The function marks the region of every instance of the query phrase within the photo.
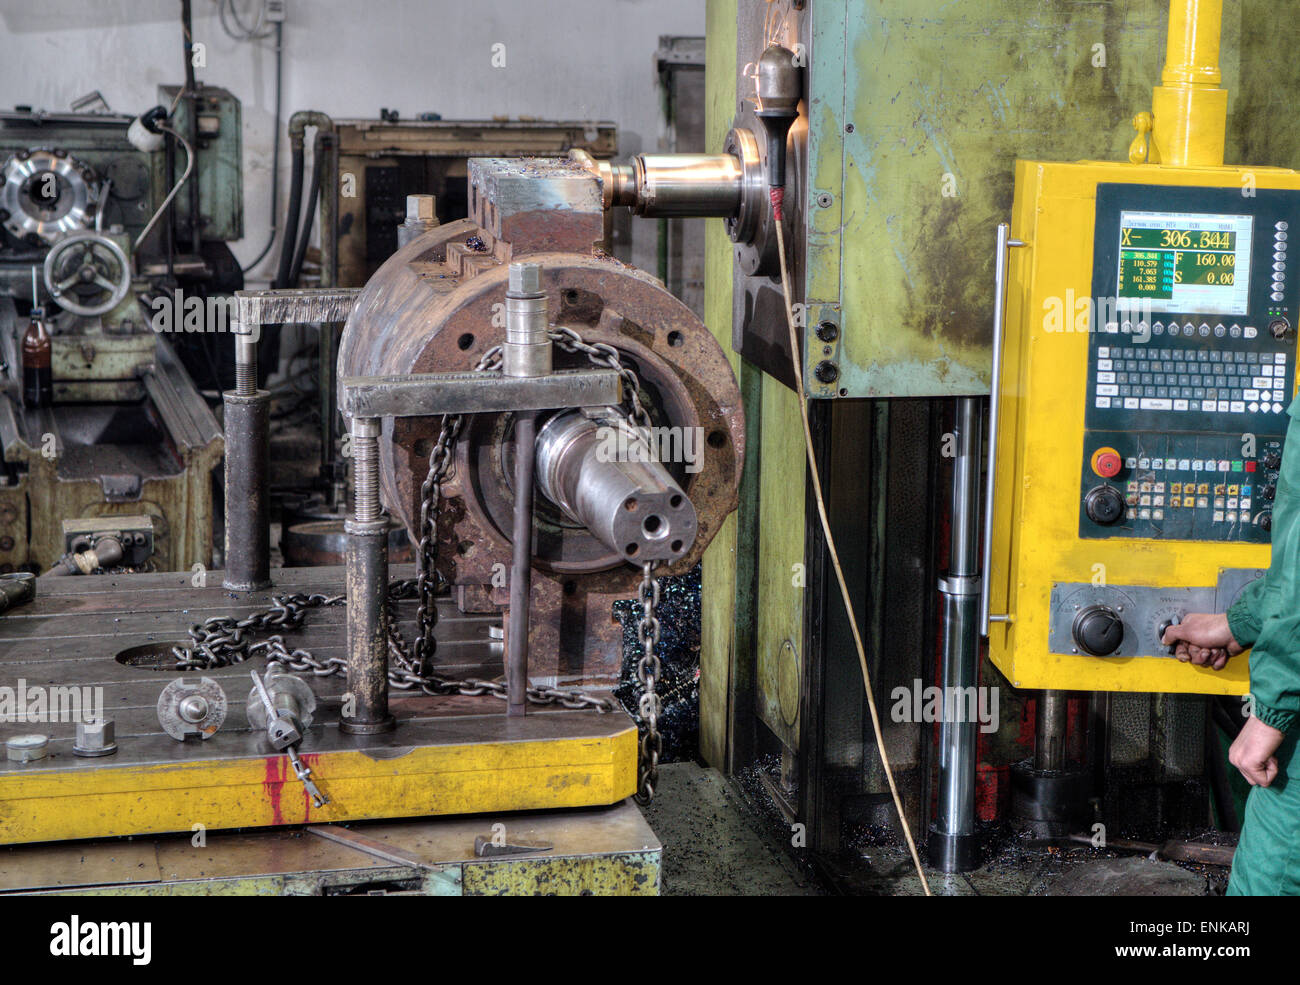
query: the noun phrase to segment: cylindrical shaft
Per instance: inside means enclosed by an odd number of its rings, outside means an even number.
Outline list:
[[[980,475],[980,407],[978,398],[960,398],[956,408],[956,450],[952,479],[950,566],[948,576],[941,581],[943,645],[942,691],[944,712],[940,726],[940,759],[938,805],[928,844],[931,863],[944,872],[968,871],[979,864],[975,831],[975,784],[977,723],[970,710],[978,705],[979,667],[978,631],[979,581],[978,531]]]
[[[1039,773],[1059,772],[1067,767],[1066,747],[1068,723],[1068,692],[1057,690],[1044,690],[1039,696],[1036,717],[1036,737],[1034,753],[1034,770]]]
[[[225,474],[225,573],[222,585],[228,589],[248,591],[270,587],[269,492],[269,437],[270,393],[253,388],[253,393],[244,395],[231,391],[224,392]]]
[[[547,298],[541,287],[541,264],[526,262],[517,262],[510,265],[508,288],[506,298],[506,335],[503,347],[502,375],[517,377],[533,377],[549,375],[552,370],[552,346],[548,332],[548,309]]]
[[[1219,58],[1223,0],[1171,0],[1166,59],[1161,85],[1153,90],[1152,113],[1153,119],[1151,163],[1176,166],[1222,166],[1224,159],[1228,93],[1221,85]]]
[[[637,215],[654,218],[695,217],[731,217],[739,211],[743,192],[743,173],[740,161],[731,154],[675,154],[639,154],[633,161],[635,195],[630,194],[631,182],[619,182],[614,204],[629,204]]]
[[[512,569],[510,574],[506,669],[509,715],[516,716],[525,714],[528,682],[529,620],[533,523],[533,498],[535,459],[536,415],[532,413],[521,413],[516,416],[514,442],[514,487],[515,497],[512,534]]]
[[[339,729],[351,734],[371,734],[392,730],[396,724],[388,709],[388,636],[387,607],[388,563],[388,524],[380,503],[377,463],[380,422],[373,418],[355,418],[352,422],[351,448],[354,467],[354,518],[346,522],[347,656],[348,691],[345,697]]]
[[[697,469],[703,453],[701,436],[688,428],[674,429],[664,447],[651,448],[644,429],[636,429],[612,412],[609,417],[593,418],[581,411],[569,411],[554,416],[543,428],[537,443],[538,486],[545,496],[582,524],[607,547],[634,563],[678,560],[691,549],[699,532],[695,507],[661,460],[686,460],[688,469]]]
[[[347,686],[340,723],[341,732],[355,734],[371,734],[393,730],[395,722],[388,709],[388,634],[386,604],[388,573],[388,532],[386,519],[346,520],[347,662]]]

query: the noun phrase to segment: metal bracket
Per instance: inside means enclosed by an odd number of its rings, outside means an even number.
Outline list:
[[[545,377],[508,377],[497,371],[421,374],[408,376],[342,377],[343,397],[341,411],[349,418],[405,417],[552,409],[572,407],[619,405],[622,399],[620,374],[612,369],[559,370]]]

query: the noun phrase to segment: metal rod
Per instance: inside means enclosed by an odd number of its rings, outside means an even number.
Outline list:
[[[1060,690],[1045,690],[1040,693],[1036,715],[1036,736],[1034,754],[1034,770],[1039,773],[1062,771],[1066,766],[1066,744],[1068,720],[1068,693]]]
[[[523,412],[516,416],[514,439],[514,490],[515,496],[512,537],[512,566],[510,578],[506,668],[509,716],[525,715],[528,681],[529,627],[533,522],[533,497],[535,462],[536,414]]]
[[[256,336],[240,332],[235,339],[236,369],[236,390],[223,393],[225,445],[225,569],[223,588],[244,591],[260,590],[270,586],[269,488],[269,430],[271,397],[269,392],[257,389]]]
[[[537,413],[521,407],[514,419],[514,500],[512,539],[512,567],[510,575],[506,665],[508,716],[524,716],[527,702],[534,487]],[[527,261],[510,264],[506,300],[506,335],[503,347],[502,378],[549,379],[553,369],[553,355],[548,333],[548,301],[542,283],[542,265]]]
[[[1008,622],[1007,614],[990,615],[991,575],[997,454],[1007,286],[1007,265],[1009,248],[1027,245],[1023,241],[1010,239],[1010,224],[1000,223],[997,230],[997,244],[995,262],[995,299],[992,344],[992,360],[987,471],[984,494],[982,577],[979,607],[979,629],[981,637],[988,637],[990,621]]]
[[[341,732],[365,735],[391,731],[396,723],[388,708],[388,634],[387,611],[388,559],[388,524],[379,501],[377,443],[381,423],[375,418],[355,418],[352,423],[352,447],[354,466],[354,518],[346,521],[347,655],[348,690],[345,695],[340,723]]]
[[[944,711],[940,726],[940,756],[938,806],[927,847],[932,864],[944,872],[970,871],[978,864],[974,809],[977,741],[975,716],[969,713],[979,684],[979,637],[976,630],[981,581],[978,570],[981,428],[980,398],[968,397],[956,400],[956,455],[953,465],[951,493],[951,536],[949,574],[939,582],[942,597],[943,659],[941,692],[944,696]]]

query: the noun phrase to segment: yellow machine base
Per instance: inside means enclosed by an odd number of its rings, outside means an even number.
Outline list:
[[[534,706],[521,718],[507,718],[503,701],[493,697],[403,695],[395,691],[390,705],[399,725],[392,733],[367,737],[343,735],[337,727],[344,678],[305,676],[318,696],[316,723],[309,729],[301,754],[330,804],[316,809],[285,756],[275,753],[244,720],[250,669],[261,669],[262,660],[204,672],[223,686],[230,706],[224,726],[210,740],[177,742],[159,728],[155,708],[159,692],[177,673],[119,660],[123,650],[185,639],[187,626],[215,614],[243,615],[266,606],[270,593],[233,594],[218,588],[192,588],[188,574],[40,580],[37,601],[0,616],[0,741],[29,732],[49,735],[48,756],[30,763],[0,761],[0,844],[357,820],[609,805],[631,796],[636,784],[637,732],[626,713]],[[500,672],[500,655],[493,656],[487,630],[497,619],[463,616],[446,606],[439,621],[439,671],[448,676],[493,677]],[[118,752],[98,759],[74,756],[75,720],[48,721],[61,711],[96,712],[97,702],[115,725]],[[304,630],[286,634],[286,642],[325,657],[342,651],[343,609],[311,610]],[[278,572],[277,593],[326,590],[340,581],[338,568]]]

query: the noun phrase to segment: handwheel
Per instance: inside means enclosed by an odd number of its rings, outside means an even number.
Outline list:
[[[131,287],[131,270],[125,251],[112,239],[93,231],[82,231],[71,234],[57,242],[47,254],[44,265],[44,280],[47,291],[63,309],[82,316],[97,316],[112,310],[125,298]]]

